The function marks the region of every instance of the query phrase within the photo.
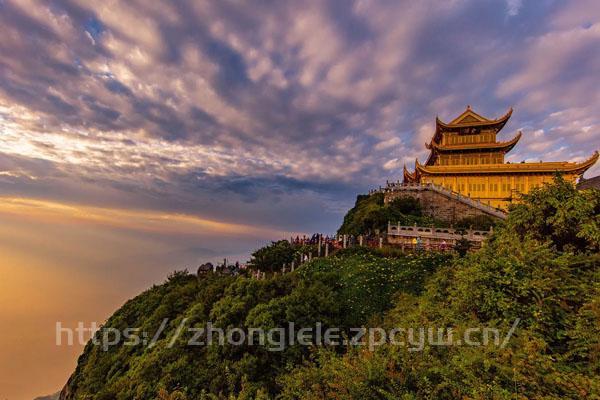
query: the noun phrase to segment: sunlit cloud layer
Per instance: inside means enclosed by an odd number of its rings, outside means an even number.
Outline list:
[[[55,346],[56,321],[60,321],[63,326],[74,327],[81,321],[87,326],[93,322],[102,323],[127,300],[154,284],[165,280],[170,271],[187,269],[194,273],[199,264],[208,261],[217,262],[227,258],[231,262],[248,259],[248,249],[255,248],[284,233],[268,229],[204,220],[194,216],[153,211],[103,208],[19,198],[0,198],[0,326],[2,333],[0,344],[0,399],[29,399],[60,390],[73,370],[83,346]]]
[[[500,139],[505,141],[521,129],[524,135],[508,160],[581,161],[600,148],[600,7],[598,0],[447,0],[393,1],[359,0],[306,1],[0,0],[0,327],[10,327],[0,345],[0,398],[28,398],[57,391],[73,370],[79,348],[64,349],[53,346],[54,322],[102,321],[122,303],[175,269],[195,269],[202,261],[246,260],[250,251],[274,239],[301,232],[333,232],[357,194],[401,177],[402,164],[425,158],[436,115],[448,122],[469,105],[486,117],[498,117],[514,106],[514,112]],[[599,175],[598,164],[586,176]]]
[[[426,155],[423,143],[431,137],[435,115],[449,121],[469,104],[485,116],[497,117],[513,106],[516,112],[504,132],[508,138],[521,128],[525,135],[510,160],[583,160],[600,147],[600,6],[596,1],[423,1],[415,2],[343,1],[273,2],[65,1],[2,0],[0,4],[0,195],[15,197],[29,197],[115,208],[140,208],[182,213],[205,219],[293,230],[333,230],[356,193],[400,177],[402,164]],[[597,165],[587,176],[599,173]]]
[[[49,223],[68,223],[94,225],[116,229],[124,229],[142,232],[197,234],[201,233],[205,235],[212,234],[221,237],[270,237],[282,237],[284,232],[266,229],[251,225],[232,224],[202,219],[192,215],[176,214],[151,211],[138,211],[123,209],[113,209],[83,206],[20,198],[0,198],[0,214],[9,214],[21,217],[26,217],[34,221]]]

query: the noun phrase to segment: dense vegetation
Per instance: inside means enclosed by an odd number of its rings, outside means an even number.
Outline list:
[[[324,327],[338,327],[345,331],[352,327],[366,325],[370,318],[381,315],[393,305],[392,298],[398,291],[416,295],[422,290],[425,279],[448,260],[449,256],[430,254],[407,257],[386,257],[382,252],[357,249],[345,251],[326,259],[317,259],[293,273],[276,275],[264,280],[226,276],[209,273],[199,277],[181,272],[174,274],[163,284],[152,288],[127,303],[108,320],[105,327],[112,327],[122,331],[129,327],[137,327],[153,336],[167,317],[168,323],[154,347],[114,345],[106,351],[100,346],[88,343],[68,386],[71,398],[118,399],[154,399],[161,390],[162,396],[176,392],[193,399],[217,395],[219,399],[236,393],[241,396],[274,395],[282,389],[279,382],[291,367],[309,359],[312,348],[305,346],[291,346],[282,351],[269,351],[269,343],[264,346],[235,345],[187,346],[191,335],[184,335],[169,349],[168,344],[180,324],[186,318],[186,327],[203,327],[209,321],[216,327],[263,328],[287,327],[288,321],[293,321],[297,327],[315,327],[318,321]],[[270,249],[277,255],[282,250],[278,245],[270,245]],[[102,331],[96,336],[101,341]]]
[[[248,266],[250,270],[256,270],[267,273],[273,273],[277,271],[281,271],[283,266],[286,265],[289,271],[292,260],[299,262],[299,256],[306,255],[309,253],[316,255],[318,246],[317,244],[303,243],[291,243],[287,240],[278,240],[253,252],[249,261]]]
[[[283,264],[291,263],[295,259],[300,250],[298,246],[294,246],[287,240],[279,240],[257,250],[253,253],[249,265],[251,269],[267,272],[273,272],[276,270],[281,270]]]
[[[283,399],[305,398],[368,399],[398,398],[407,399],[525,399],[532,398],[555,399],[600,398],[600,332],[600,258],[598,251],[600,240],[600,191],[579,192],[571,185],[560,179],[553,185],[538,189],[524,198],[524,203],[514,207],[506,223],[483,249],[464,258],[455,260],[435,273],[421,296],[404,294],[397,300],[395,308],[387,313],[382,326],[393,327],[430,326],[438,327],[453,326],[458,328],[486,326],[507,328],[519,317],[518,329],[506,348],[496,346],[476,347],[426,347],[422,352],[411,352],[402,347],[385,345],[372,352],[362,349],[339,355],[322,349],[313,361],[297,368],[283,378]]]
[[[555,399],[598,398],[600,394],[600,337],[598,330],[600,315],[600,191],[577,192],[573,186],[559,179],[554,185],[538,189],[524,198],[524,203],[513,208],[507,220],[480,251],[461,257],[421,254],[401,256],[390,250],[348,249],[326,259],[315,259],[292,273],[275,275],[263,280],[207,274],[200,278],[184,273],[173,274],[163,285],[155,286],[124,305],[105,324],[116,328],[138,327],[152,334],[158,330],[164,318],[170,319],[155,346],[112,346],[107,351],[89,342],[68,385],[63,398],[100,399],[418,399]],[[454,327],[458,332],[470,327],[498,327],[504,334],[518,317],[519,324],[507,346],[426,346],[420,351],[409,351],[406,347],[385,343],[371,351],[364,347],[330,346],[289,346],[283,351],[269,351],[269,346],[186,346],[189,336],[182,335],[171,347],[167,346],[184,317],[188,327],[201,327],[208,321],[219,327],[285,327],[290,320],[301,326],[314,327],[317,322],[346,331],[352,327]]]
[[[372,195],[359,195],[353,208],[349,210],[345,217],[342,225],[337,232],[340,234],[346,234],[355,235],[375,233],[377,231],[384,232],[387,228],[388,221],[399,222],[405,225],[412,225],[416,223],[420,225],[432,225],[435,221],[431,218],[423,216],[421,206],[418,200],[410,197],[396,199],[388,204],[384,204],[384,197],[383,193],[376,193]]]
[[[348,211],[337,234],[366,235],[386,231],[388,222],[410,225],[448,227],[448,223],[423,214],[420,200],[410,197],[400,197],[387,204],[384,203],[384,193],[376,193],[371,195],[358,195],[354,207]],[[466,217],[456,221],[455,227],[467,229],[471,228],[487,230],[497,224],[497,219],[483,215],[475,217]]]

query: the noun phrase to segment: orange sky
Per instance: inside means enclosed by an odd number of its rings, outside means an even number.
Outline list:
[[[358,194],[402,177],[403,164],[410,166],[430,153],[424,145],[434,135],[436,117],[450,122],[470,104],[481,115],[495,119],[513,106],[515,112],[497,139],[504,141],[523,131],[519,144],[507,156],[507,161],[583,161],[600,148],[600,4],[598,0],[556,1],[491,0],[435,1],[285,1],[263,2],[217,1],[69,1],[0,0],[0,359],[0,400],[27,400],[59,390],[74,367],[78,349],[53,347],[54,322],[102,321],[121,304],[173,270],[227,257],[244,261],[249,251],[290,233],[284,231],[333,233]],[[586,172],[587,179],[600,174],[600,162]]]
[[[223,257],[246,257],[240,249],[256,247],[267,238],[281,237],[283,233],[265,228],[257,228],[211,221],[192,216],[148,211],[134,211],[98,208],[19,198],[0,198],[0,333],[0,399],[28,399],[58,391],[75,367],[76,359],[82,347],[55,346],[55,327],[58,320],[65,326],[75,327],[80,320],[88,326],[93,321],[101,323],[125,301],[154,283],[164,280],[169,272],[209,260],[214,261]]]

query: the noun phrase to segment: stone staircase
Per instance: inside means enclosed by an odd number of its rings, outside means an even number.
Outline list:
[[[413,184],[389,183],[385,187],[381,187],[377,190],[373,190],[369,193],[384,193],[387,202],[396,197],[403,194],[421,199],[421,196],[415,194],[419,192],[432,192],[451,200],[459,203],[469,208],[476,210],[480,213],[501,219],[505,219],[507,215],[504,211],[483,203],[482,202],[440,186],[433,184]]]

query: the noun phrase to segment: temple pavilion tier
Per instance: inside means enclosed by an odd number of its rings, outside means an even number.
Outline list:
[[[497,136],[508,121],[512,113],[512,108],[502,117],[495,119],[489,119],[477,114],[468,105],[466,111],[447,124],[436,117],[436,129],[431,141],[424,145],[431,152],[423,165],[416,159],[414,171],[410,171],[404,166],[403,176],[405,184],[432,183],[446,188],[499,208],[506,208],[512,201],[518,201],[521,193],[527,193],[532,189],[552,180],[558,171],[564,178],[575,183],[597,160],[599,156],[597,151],[588,159],[582,162],[555,162],[513,163],[505,162],[505,156],[518,142],[523,133],[519,132],[509,141],[498,141]]]

